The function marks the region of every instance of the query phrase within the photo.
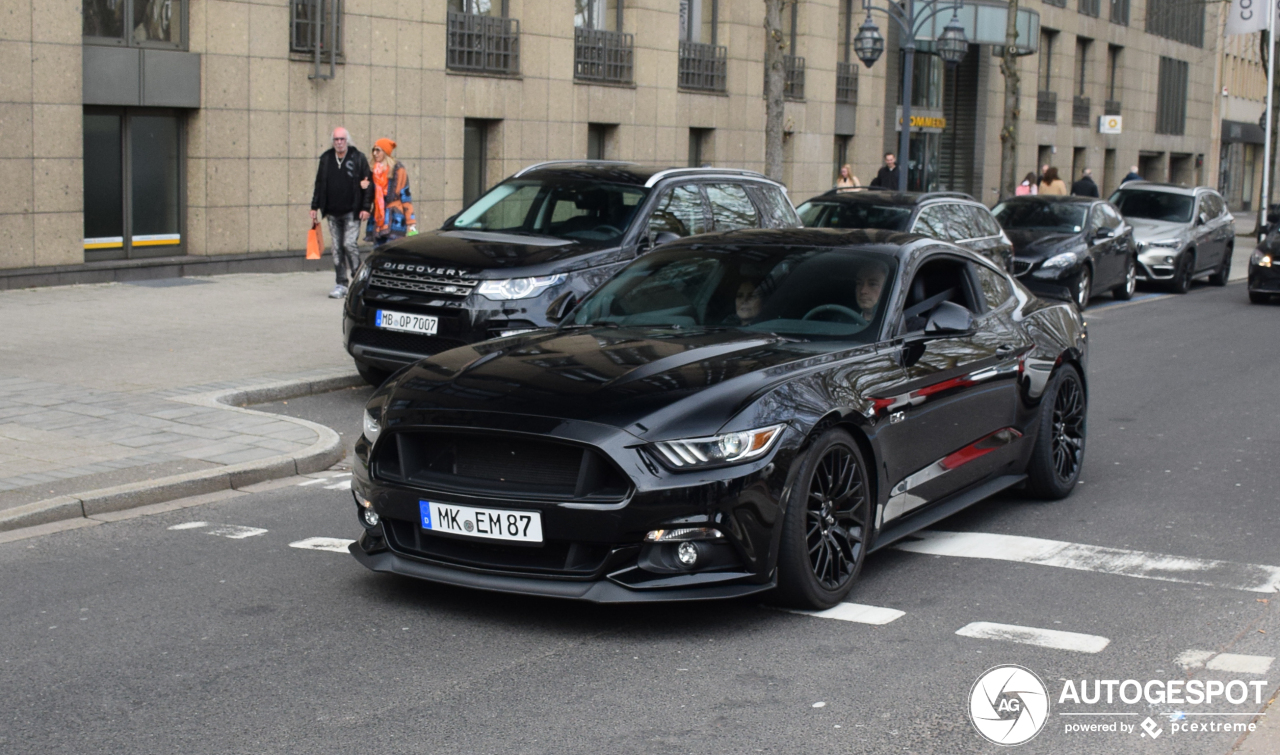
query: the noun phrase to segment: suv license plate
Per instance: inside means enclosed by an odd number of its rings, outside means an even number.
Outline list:
[[[428,316],[385,310],[376,310],[375,323],[379,328],[428,335],[437,335],[438,317]]]
[[[538,543],[543,542],[539,511],[518,511],[480,508],[420,500],[421,528],[432,531],[479,538]]]

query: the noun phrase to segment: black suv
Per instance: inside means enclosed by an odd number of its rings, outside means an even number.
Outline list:
[[[549,307],[559,314],[638,255],[676,238],[709,232],[747,228],[788,228],[801,226],[784,186],[752,171],[708,168],[647,168],[633,164],[598,161],[558,161],[531,165],[502,182],[436,230],[400,240],[374,251],[361,267],[349,289],[344,311],[345,344],[363,378],[375,386],[403,365],[460,345],[549,326]]]
[[[902,192],[860,188],[856,189],[836,189],[811,199],[799,206],[798,211],[805,227],[818,227],[907,231],[954,243],[988,258],[1003,269],[1008,270],[1012,260],[1012,244],[988,209],[968,195],[958,192]]]

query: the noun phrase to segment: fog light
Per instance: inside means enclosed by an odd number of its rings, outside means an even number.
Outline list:
[[[1173,260],[1173,256],[1165,256],[1163,261],[1167,264],[1172,264]]]
[[[376,527],[379,523],[380,519],[377,513],[370,508],[361,509],[361,514],[365,524],[370,527]]]
[[[680,543],[677,552],[677,556],[681,564],[687,567],[693,567],[696,563],[698,559],[698,549],[695,543],[688,541]]]

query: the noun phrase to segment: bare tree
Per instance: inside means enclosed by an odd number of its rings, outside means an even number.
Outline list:
[[[768,177],[781,182],[783,176],[783,154],[785,103],[784,98],[785,80],[784,57],[789,42],[783,31],[783,12],[788,4],[788,0],[764,0],[765,6],[764,28],[766,33],[765,38],[764,65],[765,70],[764,93],[766,104],[765,145],[765,172]]]
[[[1015,195],[1018,182],[1018,172],[1017,159],[1020,82],[1017,61],[1017,24],[1018,0],[1009,0],[1004,50],[1000,68],[1005,81],[1004,114],[1000,136],[1001,142],[1000,199],[1004,199]]]

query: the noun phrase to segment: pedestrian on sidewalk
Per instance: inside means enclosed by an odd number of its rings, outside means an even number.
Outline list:
[[[347,288],[361,263],[357,246],[360,223],[368,218],[373,198],[372,173],[366,157],[351,144],[348,130],[339,126],[332,133],[333,147],[324,152],[320,159],[313,195],[310,214],[313,225],[322,214],[327,221],[335,270],[336,285],[329,296],[336,299],[345,297]]]
[[[412,203],[407,168],[392,156],[396,144],[392,139],[383,138],[376,140],[371,150],[373,160],[372,179],[374,186],[373,208],[367,224],[366,240],[373,241],[377,247],[399,238],[416,234],[416,219]]]
[[[1045,170],[1041,183],[1039,185],[1039,195],[1049,195],[1064,196],[1068,195],[1068,190],[1064,181],[1060,178],[1056,167],[1050,166]]]
[[[1015,196],[1037,195],[1038,191],[1038,186],[1039,178],[1034,171],[1030,171],[1024,178],[1022,182],[1015,188]]]
[[[850,164],[845,164],[840,169],[838,179],[835,185],[836,190],[856,188],[861,186],[859,179],[852,172]]]
[[[899,169],[896,163],[896,156],[892,153],[886,153],[884,156],[885,165],[880,168],[875,179],[874,178],[869,187],[887,189],[897,191],[899,184]]]
[[[1073,183],[1071,190],[1072,195],[1076,196],[1100,198],[1099,188],[1091,176],[1091,168],[1083,169],[1081,178]]]
[[[1140,174],[1138,166],[1131,166],[1130,172],[1120,181],[1122,185],[1130,181],[1140,181],[1144,180]]]

